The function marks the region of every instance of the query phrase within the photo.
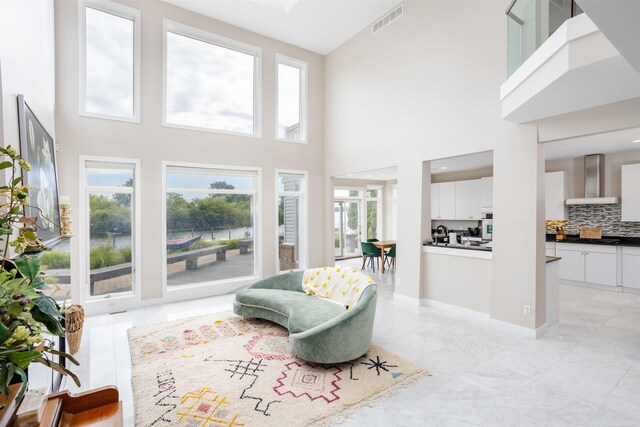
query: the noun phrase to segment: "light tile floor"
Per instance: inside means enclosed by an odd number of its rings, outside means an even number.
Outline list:
[[[452,426],[474,424],[493,426],[561,426],[565,425],[610,426],[640,426],[640,295],[561,285],[560,321],[539,340],[525,339],[496,331],[476,321],[435,308],[411,307],[393,299],[394,271],[389,271],[383,276],[376,270],[375,278],[379,285],[380,294],[373,341],[389,350],[422,366],[432,374],[390,396],[380,398],[370,407],[363,408],[345,421],[343,426]],[[115,383],[120,390],[125,412],[125,426],[133,425],[133,400],[130,381],[131,370],[127,334],[128,328],[231,309],[233,294],[210,298],[137,309],[125,313],[87,317],[82,347],[77,356],[82,366],[75,369],[82,381],[82,390]],[[347,260],[339,264],[360,269],[360,260]],[[68,380],[69,389],[77,389]]]

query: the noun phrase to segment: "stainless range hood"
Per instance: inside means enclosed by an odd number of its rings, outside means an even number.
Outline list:
[[[584,176],[585,198],[573,198],[565,200],[567,205],[603,204],[618,204],[618,197],[604,197],[604,173],[605,159],[603,154],[594,154],[585,156],[584,161]]]

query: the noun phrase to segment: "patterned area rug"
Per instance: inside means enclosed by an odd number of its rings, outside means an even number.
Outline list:
[[[308,363],[296,357],[289,346],[287,330],[270,322],[258,320],[245,320],[229,312],[143,327],[129,330],[132,366],[132,383],[135,402],[136,426],[234,426],[292,426],[325,425],[337,420],[352,410],[425,373],[423,369],[377,346],[372,346],[366,355],[354,361],[337,365],[323,365]]]

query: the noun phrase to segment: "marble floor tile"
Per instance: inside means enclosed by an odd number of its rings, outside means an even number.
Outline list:
[[[588,358],[578,354],[569,353],[549,369],[539,375],[534,381],[539,384],[543,384],[564,393],[578,397],[597,405],[602,403],[625,375],[625,369]]]
[[[560,285],[560,321],[536,341],[500,332],[477,320],[436,308],[411,306],[393,298],[395,274],[391,271],[384,273],[367,271],[380,286],[373,342],[427,369],[431,374],[363,407],[355,409],[339,426],[479,426],[640,426],[640,295],[565,285]],[[195,300],[141,308],[122,313],[87,317],[83,342],[76,356],[81,365],[74,369],[83,383],[79,388],[66,379],[65,384],[72,392],[115,383],[120,389],[126,427],[134,424],[134,405],[131,384],[131,366],[127,330],[136,327],[211,313],[231,310],[233,298],[231,294]],[[343,267],[360,269],[360,259],[339,262]]]

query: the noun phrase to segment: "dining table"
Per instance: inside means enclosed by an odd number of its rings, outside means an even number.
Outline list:
[[[394,240],[386,240],[382,241],[370,242],[380,249],[381,253],[382,269],[382,273],[386,272],[385,271],[385,249],[391,248],[392,246],[396,245],[396,241]]]

